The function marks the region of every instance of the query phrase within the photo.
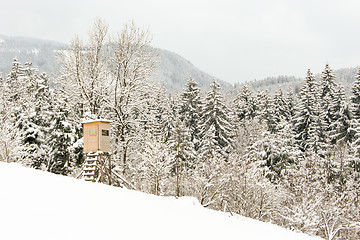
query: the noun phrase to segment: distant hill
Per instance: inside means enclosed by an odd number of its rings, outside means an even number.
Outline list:
[[[290,86],[294,92],[297,93],[299,92],[302,86],[305,77],[305,73],[303,78],[297,78],[293,76],[286,76],[270,77],[260,80],[250,81],[243,83],[235,83],[235,90],[240,89],[242,85],[248,85],[253,92],[269,90],[267,91],[273,95],[276,90],[280,89],[284,92],[288,92]],[[349,93],[351,91],[352,83],[354,82],[356,74],[358,70],[358,67],[352,67],[348,68],[344,68],[333,71],[336,77],[335,81],[340,84],[344,87],[345,91]],[[315,76],[318,81],[321,77],[321,73],[316,73]]]
[[[161,61],[156,72],[155,71],[154,79],[164,84],[165,88],[174,91],[182,90],[190,76],[196,81],[201,89],[205,90],[209,89],[209,86],[215,77],[213,77],[195,67],[192,63],[175,53],[165,50],[161,49],[157,49]],[[232,85],[226,82],[216,79],[221,85],[222,88],[228,90],[232,88]]]
[[[66,49],[68,45],[57,42],[31,38],[23,37],[9,37],[4,35],[0,35],[0,71],[5,75],[9,73],[13,59],[17,57],[21,63],[32,62],[34,66],[38,67],[41,72],[45,72],[52,76],[59,72],[59,67],[56,61],[56,52],[62,49]],[[182,91],[185,86],[186,81],[192,76],[199,85],[200,89],[207,90],[214,77],[209,75],[195,67],[192,63],[175,53],[161,49],[156,49],[160,58],[160,62],[156,71],[152,77],[155,80],[163,84],[170,91]],[[228,90],[232,88],[232,85],[223,81],[217,79],[221,85],[223,89]]]
[[[56,63],[55,56],[56,51],[66,47],[66,45],[61,43],[30,38],[20,37],[9,37],[4,35],[0,35],[0,71],[5,75],[9,73],[14,57],[18,58],[21,63],[32,62],[34,66],[38,67],[41,72],[45,72],[50,75],[58,72],[58,67]]]

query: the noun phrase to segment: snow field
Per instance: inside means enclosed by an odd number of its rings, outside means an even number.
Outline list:
[[[228,214],[203,208],[195,198],[187,197],[176,199],[172,197],[160,197],[143,193],[75,179],[23,167],[17,164],[9,164],[0,162],[0,239],[8,240],[17,239],[55,240],[80,239],[88,240],[135,239],[256,239],[296,240],[319,239],[302,234],[293,232],[268,223],[265,223],[239,216],[232,217]]]

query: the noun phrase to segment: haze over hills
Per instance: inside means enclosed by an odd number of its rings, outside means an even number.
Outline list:
[[[59,50],[66,49],[69,45],[57,42],[25,37],[11,37],[0,34],[0,73],[6,76],[10,70],[14,57],[18,58],[21,63],[32,62],[34,66],[38,67],[41,72],[45,72],[49,75],[52,76],[59,71],[59,67],[56,61],[56,54]],[[162,49],[156,49],[160,59],[157,70],[153,74],[152,78],[157,81],[163,84],[166,89],[170,91],[182,91],[186,82],[190,76],[194,78],[202,90],[208,90],[211,83],[214,77],[200,70],[189,61],[174,52]],[[236,90],[240,88],[243,84],[247,84],[253,92],[268,90],[271,95],[278,89],[282,89],[286,93],[290,86],[295,93],[299,92],[304,79],[306,75],[306,69],[304,69],[304,78],[299,78],[292,76],[284,76],[270,77],[260,80],[249,81],[242,83],[236,83],[234,89],[232,84],[217,79],[220,83],[222,88],[226,90]],[[355,78],[358,67],[351,67],[334,70],[337,82],[342,84],[347,92],[351,90],[351,85]],[[321,73],[314,73],[317,79],[319,78]]]
[[[10,71],[12,62],[15,56],[21,63],[32,62],[34,66],[38,67],[41,72],[45,72],[49,75],[55,74],[59,71],[59,67],[56,61],[56,54],[59,50],[66,49],[68,45],[57,42],[31,38],[25,37],[11,37],[3,35],[0,35],[0,70],[5,76]],[[179,55],[170,51],[162,49],[156,49],[160,58],[160,61],[157,69],[151,78],[163,84],[165,88],[171,91],[181,91],[185,86],[186,81],[191,77],[193,77],[201,89],[205,90],[209,89],[209,86],[214,78],[197,68],[190,62]],[[232,88],[232,84],[216,79],[221,84],[222,88],[228,90]]]

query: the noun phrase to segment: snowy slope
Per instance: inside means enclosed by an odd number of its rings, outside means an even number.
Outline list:
[[[306,235],[292,232],[270,224],[264,223],[238,216],[232,218],[227,214],[206,209],[200,206],[194,198],[183,198],[159,197],[142,193],[84,181],[39,171],[22,167],[16,164],[7,164],[0,161],[0,239],[23,239],[50,240],[57,239],[62,240],[73,239],[96,240],[125,239],[252,239],[274,239],[278,240],[317,239]]]

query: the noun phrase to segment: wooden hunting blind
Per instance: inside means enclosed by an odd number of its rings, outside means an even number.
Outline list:
[[[82,177],[85,181],[99,182],[122,187],[125,186],[128,188],[135,189],[135,187],[124,178],[117,172],[112,169],[110,146],[110,125],[111,121],[103,119],[98,119],[94,120],[82,121],[83,127],[83,142],[84,140],[83,152],[85,153],[86,157],[84,161],[81,173],[76,177],[78,178]]]
[[[105,153],[109,153],[110,151],[110,125],[111,121],[103,119],[97,119],[95,120],[84,121],[82,122],[83,126],[83,137],[84,145],[83,149],[84,153],[88,153],[91,152],[95,153],[99,151],[101,151]]]

